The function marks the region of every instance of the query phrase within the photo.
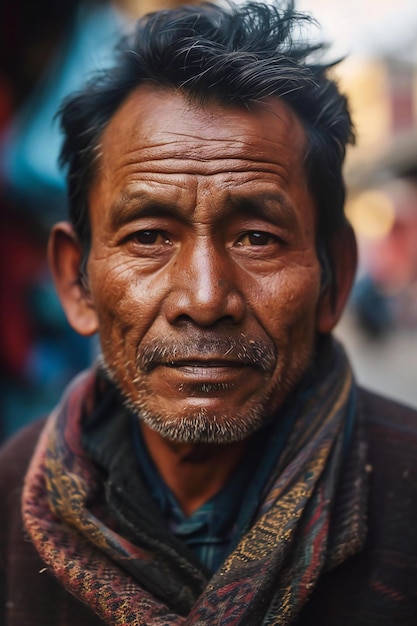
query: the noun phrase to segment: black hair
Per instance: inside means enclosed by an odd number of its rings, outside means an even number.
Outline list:
[[[294,11],[294,2],[277,2],[273,5],[260,2],[219,6],[208,3],[152,13],[138,20],[134,34],[123,40],[118,49],[114,67],[96,74],[83,90],[65,100],[59,112],[64,138],[60,161],[67,168],[69,214],[77,235],[87,254],[91,235],[88,211],[88,193],[97,168],[97,155],[102,133],[114,113],[130,93],[142,83],[179,90],[183,95],[202,105],[215,101],[222,104],[248,107],[271,96],[284,100],[299,116],[308,138],[304,164],[309,188],[315,202],[318,218],[317,248],[326,283],[330,279],[331,265],[328,248],[331,235],[345,224],[344,208],[345,192],[342,169],[347,143],[354,143],[354,132],[346,100],[329,74],[330,64],[310,61],[326,48],[323,44],[304,41],[299,37],[300,31],[312,18]]]

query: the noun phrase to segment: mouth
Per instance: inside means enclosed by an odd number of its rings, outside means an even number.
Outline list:
[[[201,359],[202,357],[163,361],[159,363],[154,370],[154,374],[163,379],[168,384],[172,384],[176,388],[191,395],[203,393],[205,396],[209,393],[224,393],[244,384],[249,369],[254,370],[253,366],[236,360],[228,360],[215,358],[209,359]]]
[[[138,352],[137,366],[144,374],[150,374],[157,369],[175,372],[206,372],[212,375],[216,371],[222,372],[255,371],[264,375],[270,373],[275,368],[276,360],[276,355],[274,347],[271,343],[247,337],[242,338],[202,336],[190,336],[175,342],[169,340],[164,343],[159,340],[151,341]]]
[[[248,369],[249,364],[238,361],[233,361],[221,359],[200,359],[192,359],[169,361],[160,363],[159,366],[167,368],[185,379],[203,382],[222,382],[231,381],[238,373],[241,374],[243,369]]]

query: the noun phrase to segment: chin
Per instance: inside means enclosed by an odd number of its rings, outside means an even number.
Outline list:
[[[245,439],[265,425],[270,419],[254,410],[245,415],[236,415],[232,417],[224,415],[209,414],[207,410],[201,409],[186,417],[155,415],[143,409],[135,411],[141,421],[164,438],[178,443],[195,444],[201,443],[224,444],[237,442]]]

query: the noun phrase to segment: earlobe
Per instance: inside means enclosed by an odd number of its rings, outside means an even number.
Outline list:
[[[83,257],[83,250],[69,222],[60,222],[53,227],[48,244],[48,257],[51,271],[54,281],[56,290],[70,325],[80,334],[86,336],[92,335],[97,331],[98,325],[96,313],[87,288],[82,284],[80,269]]]
[[[321,333],[328,333],[332,331],[338,322],[343,312],[350,294],[354,279],[357,265],[357,248],[356,239],[351,225],[346,225],[343,229],[335,234],[331,243],[329,252],[334,270],[334,283],[328,287],[322,295],[318,305],[317,316],[317,330]]]

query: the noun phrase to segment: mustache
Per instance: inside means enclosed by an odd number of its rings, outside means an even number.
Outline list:
[[[193,336],[188,334],[182,339],[155,339],[139,346],[136,362],[138,367],[144,372],[148,372],[162,364],[175,364],[175,362],[191,361],[201,359],[234,363],[244,366],[251,366],[267,373],[274,368],[276,361],[276,350],[274,345],[258,338],[249,338],[245,336],[234,337],[230,336],[223,337]]]

